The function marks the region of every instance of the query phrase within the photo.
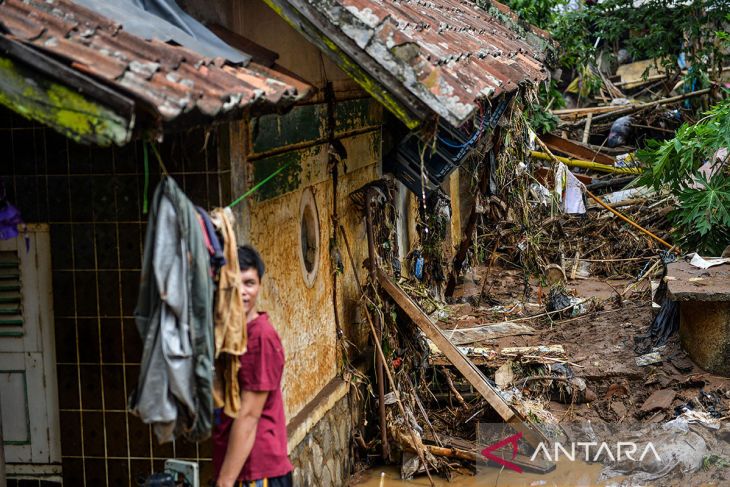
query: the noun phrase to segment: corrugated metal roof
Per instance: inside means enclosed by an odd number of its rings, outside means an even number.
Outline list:
[[[342,54],[362,68],[368,76],[395,96],[400,104],[408,108],[412,117],[422,120],[431,111],[455,126],[460,126],[474,114],[480,100],[491,99],[503,93],[512,91],[525,82],[536,83],[547,78],[547,72],[544,65],[550,40],[547,33],[529,25],[520,24],[515,15],[506,6],[493,1],[488,11],[477,6],[474,1],[460,0],[265,0],[314,42],[327,51],[347,70]],[[329,42],[316,41],[318,35],[326,37]]]
[[[221,58],[211,59],[183,47],[170,45],[155,39],[146,40],[126,32],[123,27],[116,22],[68,0],[6,0],[0,3],[0,21],[10,37],[16,39],[33,48],[60,59],[78,71],[100,80],[141,102],[141,106],[148,112],[151,108],[166,128],[208,123],[216,118],[239,116],[247,108],[254,107],[265,111],[277,109],[294,103],[309,94],[310,86],[282,73],[251,63],[246,68],[229,64]]]

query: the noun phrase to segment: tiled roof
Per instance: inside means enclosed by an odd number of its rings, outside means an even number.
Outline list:
[[[126,32],[123,26],[69,0],[5,0],[0,2],[0,33],[44,54],[50,55],[79,72],[87,75],[136,100],[156,117],[161,128],[175,128],[208,123],[217,118],[233,118],[241,115],[245,109],[274,110],[293,103],[307,95],[310,89],[308,85],[273,69],[251,63],[245,67],[234,65],[221,58],[210,59],[183,47],[169,44],[154,39],[148,40]]]
[[[544,66],[550,41],[548,33],[518,21],[509,8],[495,1],[484,1],[491,6],[486,10],[467,0],[265,0],[322,48],[326,50],[347,70],[347,63],[343,63],[343,54],[356,63],[373,80],[382,86],[410,111],[409,116],[421,120],[435,113],[453,126],[460,126],[476,112],[479,102],[514,90],[523,83],[536,83],[548,77]],[[316,35],[324,35],[330,42],[317,42]]]

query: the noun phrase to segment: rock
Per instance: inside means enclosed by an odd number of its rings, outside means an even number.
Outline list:
[[[500,389],[505,389],[511,385],[514,379],[514,375],[512,369],[512,362],[508,361],[497,369],[495,373],[495,381],[497,385]]]
[[[624,418],[628,412],[627,409],[623,403],[619,402],[615,402],[610,405],[612,411],[620,418]]]
[[[315,468],[321,468],[324,461],[322,449],[320,447],[317,443],[312,443],[312,461]]]
[[[343,416],[338,427],[338,433],[341,441],[342,449],[347,450],[349,446],[350,434],[349,435],[350,427],[350,415],[343,415]]]
[[[319,485],[322,487],[334,487],[333,479],[332,475],[330,471],[329,466],[320,465],[319,468],[322,468],[322,471]]]
[[[670,363],[682,373],[689,373],[694,369],[694,364],[688,357],[676,354],[669,358]]]
[[[629,395],[629,391],[626,385],[613,383],[609,387],[605,396],[605,399],[610,400],[616,397],[626,397]]]
[[[662,410],[670,408],[675,397],[676,393],[670,389],[663,389],[656,391],[649,396],[640,409],[640,412],[646,413],[658,410]]]

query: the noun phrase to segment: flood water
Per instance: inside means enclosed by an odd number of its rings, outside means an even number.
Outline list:
[[[556,469],[548,474],[518,473],[510,470],[487,467],[479,468],[476,476],[457,476],[450,482],[443,477],[433,476],[434,482],[437,487],[451,487],[455,486],[466,487],[487,486],[504,487],[585,487],[615,485],[619,479],[615,478],[608,481],[600,482],[598,480],[602,465],[579,462],[558,462]],[[381,473],[386,473],[382,485],[386,487],[403,486],[417,487],[430,485],[428,479],[424,474],[411,481],[401,481],[398,467],[389,466],[370,469],[361,477],[362,481],[350,484],[359,487],[379,487],[381,483]]]

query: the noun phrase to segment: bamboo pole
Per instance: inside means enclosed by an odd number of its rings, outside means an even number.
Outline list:
[[[630,114],[641,110],[659,105],[667,104],[683,100],[689,98],[702,95],[707,94],[711,91],[711,87],[693,92],[683,94],[646,103],[634,105],[610,112],[595,116],[592,120],[595,122],[617,116]],[[571,128],[577,128],[586,123],[586,118],[575,122],[561,124],[560,127]]]
[[[561,162],[570,167],[578,167],[586,169],[590,169],[602,172],[621,174],[640,174],[641,170],[638,168],[618,168],[604,164],[552,155],[551,153],[536,151],[531,151],[531,156],[535,158],[551,162],[557,161]]]

